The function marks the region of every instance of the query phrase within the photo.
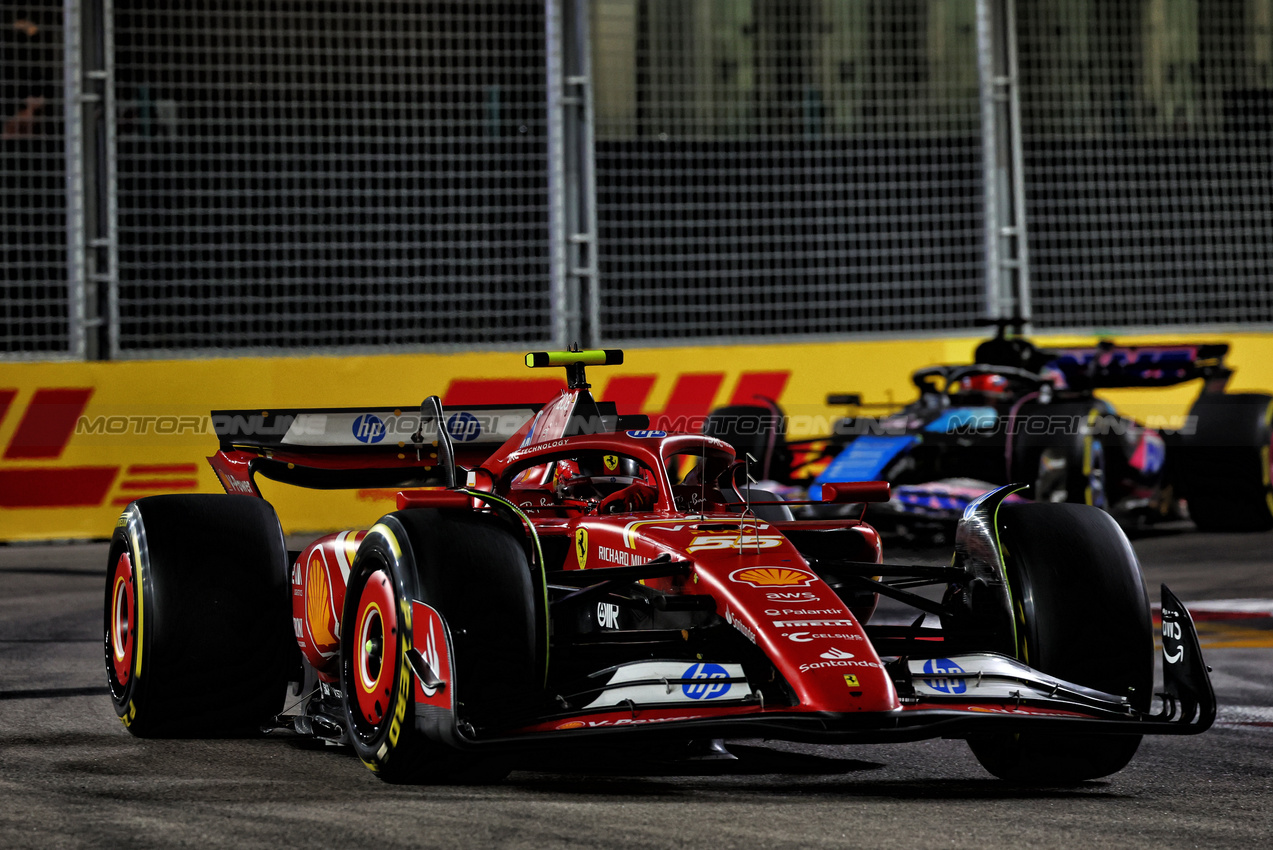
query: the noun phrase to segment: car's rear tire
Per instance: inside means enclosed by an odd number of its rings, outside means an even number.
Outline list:
[[[382,518],[363,540],[350,572],[342,621],[341,650],[341,689],[352,745],[362,761],[382,779],[394,783],[451,783],[495,781],[508,773],[505,759],[455,747],[425,730],[432,727],[416,700],[416,675],[406,655],[411,649],[425,646],[423,637],[412,633],[411,601],[421,601],[439,614],[451,636],[450,679],[445,685],[458,722],[479,732],[513,723],[536,705],[542,688],[541,647],[532,578],[523,544],[500,520],[481,514],[421,509],[396,512]],[[433,635],[446,652],[446,635]]]
[[[291,627],[287,552],[277,517],[269,504],[255,497],[218,495],[172,495],[143,498],[130,504],[120,517],[109,548],[104,625],[107,679],[114,710],[132,734],[144,737],[199,737],[257,731],[281,711],[289,682],[299,669],[299,658]]]
[[[1016,656],[1033,668],[1064,680],[1127,698],[1135,709],[1147,711],[1152,700],[1154,649],[1149,603],[1136,555],[1116,522],[1108,514],[1088,506],[1034,503],[1002,506],[999,511],[999,526],[1016,622]],[[1131,760],[1141,740],[1139,735],[1084,735],[1025,732],[970,736],[969,743],[979,762],[994,775],[1012,782],[1039,784],[1072,784],[1116,773]]]
[[[1201,396],[1191,409],[1194,425],[1193,433],[1183,436],[1176,455],[1182,494],[1186,499],[1190,516],[1201,530],[1232,532],[1273,530],[1273,485],[1270,474],[1270,446],[1273,439],[1273,395],[1249,394],[1209,394]]]

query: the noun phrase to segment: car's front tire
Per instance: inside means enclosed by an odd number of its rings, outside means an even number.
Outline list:
[[[1015,619],[1016,656],[1035,670],[1130,700],[1131,706],[1144,713],[1152,701],[1154,650],[1149,604],[1138,562],[1125,535],[1109,515],[1087,505],[1035,504],[1003,505],[997,515]],[[970,736],[969,744],[980,763],[994,775],[1012,782],[1039,784],[1072,784],[1116,773],[1128,764],[1139,746],[1140,735],[1086,735],[1021,732]]]

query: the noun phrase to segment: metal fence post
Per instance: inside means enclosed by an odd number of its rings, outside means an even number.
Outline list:
[[[111,8],[109,0],[91,0],[86,5],[76,0],[64,0],[64,30],[65,147],[68,311],[69,352],[78,359],[97,359],[118,356],[117,329],[112,325],[103,339],[103,309],[113,303],[116,285],[116,218],[114,172],[114,105],[111,75]]]
[[[66,209],[66,267],[68,294],[68,353],[72,358],[85,359],[90,355],[87,344],[88,288],[85,243],[85,204],[83,111],[84,95],[81,44],[81,10],[79,0],[63,0],[63,58],[65,187]]]
[[[592,48],[589,21],[590,0],[568,0],[569,27],[565,41],[567,99],[565,117],[567,164],[567,182],[568,272],[575,285],[576,301],[573,307],[580,317],[582,341],[589,347],[595,346],[600,336],[599,319],[599,279],[597,257],[595,155],[595,143],[591,52]]]
[[[595,342],[598,319],[595,249],[594,141],[590,76],[590,49],[587,0],[545,0],[546,37],[550,267],[552,279],[553,336],[557,345],[578,341],[589,347]]]
[[[1021,137],[1016,38],[1015,0],[976,0],[979,83],[982,121],[985,224],[985,262],[987,315],[991,318],[1018,317],[1028,322],[1031,314],[1024,181],[1024,161]]]
[[[571,293],[568,264],[566,211],[564,101],[564,68],[562,20],[562,0],[545,0],[545,63],[546,81],[547,167],[550,291],[552,318],[552,340],[555,347],[564,347],[568,341],[578,338],[580,321],[577,306],[577,293]]]
[[[101,99],[93,124],[95,139],[92,154],[95,163],[94,178],[94,196],[97,213],[89,244],[95,260],[95,280],[106,287],[104,308],[101,313],[106,324],[104,357],[115,359],[120,358],[118,292],[118,208],[117,145],[113,27],[114,15],[113,0],[94,0],[95,23],[94,32],[97,61],[89,75],[96,83]]]

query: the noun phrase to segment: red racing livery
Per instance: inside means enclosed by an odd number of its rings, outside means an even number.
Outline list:
[[[546,404],[495,404],[446,410],[435,396],[416,408],[218,411],[220,449],[210,460],[228,495],[150,496],[127,505],[112,540],[105,605],[106,670],[115,709],[130,731],[141,736],[210,735],[275,726],[350,747],[379,777],[395,782],[484,780],[508,770],[508,754],[633,736],[670,748],[745,737],[845,743],[964,737],[987,770],[1010,781],[1076,782],[1116,772],[1130,761],[1142,735],[1204,732],[1215,718],[1215,702],[1190,616],[1163,587],[1163,691],[1155,700],[1152,620],[1139,567],[1123,533],[1108,515],[1089,506],[1015,502],[1006,486],[971,503],[957,529],[954,557],[944,566],[885,563],[879,535],[853,511],[834,519],[796,519],[789,503],[751,483],[751,459],[710,435],[669,433],[592,396],[584,367],[622,363],[621,351],[531,353],[527,364],[565,367],[568,386]],[[272,507],[259,496],[258,477],[314,488],[394,488],[399,509],[366,528],[331,533],[289,552]],[[828,481],[821,500],[862,506],[890,498],[883,481]],[[881,595],[914,608],[909,625],[871,622]]]

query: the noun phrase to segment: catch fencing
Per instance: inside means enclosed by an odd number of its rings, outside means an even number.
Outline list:
[[[1273,8],[1271,0],[1149,0],[1130,2],[1036,0],[1019,4],[1020,91],[1033,320],[1038,327],[1118,329],[1192,325],[1247,326],[1273,323]]]
[[[272,2],[217,0],[34,0],[4,13],[3,168],[0,358],[114,359],[264,352],[441,350],[598,344],[637,345],[972,333],[983,319],[1022,313],[1039,329],[1249,328],[1273,325],[1273,0],[579,0]]]
[[[77,353],[74,337],[78,329],[67,271],[67,171],[64,103],[64,38],[62,2],[55,0],[31,3],[20,16],[6,8],[0,40],[0,62],[3,66],[0,91],[3,112],[0,119],[0,168],[4,176],[4,200],[0,212],[0,356],[65,356]]]

